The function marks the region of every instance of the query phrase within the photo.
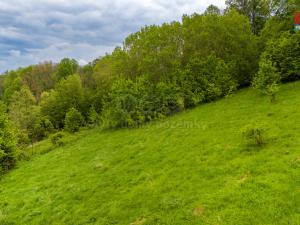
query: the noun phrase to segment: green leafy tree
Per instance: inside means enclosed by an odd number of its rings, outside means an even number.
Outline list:
[[[280,39],[280,38],[284,32],[290,33],[294,33],[294,23],[293,19],[295,11],[300,11],[300,0],[284,0],[286,1],[276,0],[278,1],[274,1],[272,9],[273,7],[272,16],[267,21],[263,29],[262,29],[260,37],[260,41],[261,49],[264,49],[269,41],[274,40]]]
[[[135,81],[130,79],[126,79],[122,78],[115,81],[112,86],[111,92],[109,96],[109,101],[105,102],[104,109],[104,116],[110,127],[130,127],[135,126],[145,121],[145,117],[143,107],[145,103],[146,105],[145,99],[147,94],[146,81],[145,79],[140,78]]]
[[[205,60],[209,55],[214,54],[218,58],[223,60],[229,67],[233,78],[237,81],[240,86],[244,86],[250,84],[253,76],[257,71],[259,55],[257,42],[257,38],[252,34],[250,24],[247,18],[233,10],[223,16],[215,15],[216,14],[201,15],[195,14],[191,16],[184,16],[183,19],[184,43],[184,49],[182,59],[183,65],[186,65],[195,58],[199,59],[203,58]]]
[[[27,86],[23,86],[20,91],[16,91],[11,97],[9,107],[8,106],[9,112],[9,118],[14,124],[18,131],[18,137],[20,146],[21,145],[27,144],[32,140],[30,136],[29,137],[29,132],[30,128],[36,119],[39,115],[39,109],[37,105],[36,104],[36,100],[31,92]]]
[[[267,21],[264,27],[261,32],[260,39],[260,45],[262,50],[264,50],[269,42],[272,40],[276,40],[279,39],[283,32],[292,32],[294,28],[293,21],[292,17],[291,16],[283,18],[282,17],[274,16]]]
[[[114,51],[113,51],[111,55],[107,54],[107,55],[101,58],[96,61],[93,70],[93,76],[97,83],[98,81],[99,78],[101,83],[103,79],[114,78],[119,76],[121,75],[126,76],[130,76],[131,71],[129,70],[128,57],[125,51],[120,47],[116,47]]]
[[[275,101],[276,97],[276,93],[278,92],[278,84],[280,81],[280,75],[277,70],[275,66],[267,59],[263,58],[260,62],[260,67],[258,72],[254,78],[253,81],[252,85],[263,93],[269,95],[271,99],[271,102]]]
[[[21,78],[19,74],[19,71],[12,71],[8,73],[7,73],[4,80],[3,89],[4,87],[3,95],[2,99],[7,103],[9,103],[12,96],[15,92],[20,90],[22,86]]]
[[[79,131],[80,127],[82,126],[84,122],[83,118],[81,114],[77,109],[73,108],[71,108],[67,113],[65,119],[64,124],[65,122],[65,129],[69,132],[73,133]]]
[[[27,86],[23,86],[20,91],[17,91],[12,95],[11,100],[9,106],[9,114],[10,118],[14,123],[15,124],[22,129],[26,129],[27,125],[27,119],[30,115],[33,107],[35,106],[36,102],[36,100]]]
[[[181,111],[184,110],[184,98],[180,87],[176,82],[172,81],[168,81],[162,82],[162,81],[158,83],[157,83],[154,88],[152,92],[152,95],[150,99],[151,104],[153,108],[151,112],[153,118],[159,118],[163,117],[168,116]]]
[[[182,76],[180,85],[182,89],[184,94],[185,104],[186,107],[192,107],[202,102],[208,102],[220,97],[226,95],[230,93],[236,89],[237,83],[230,73],[230,69],[226,63],[222,60],[218,58],[214,55],[211,55],[204,59],[200,58],[195,58],[189,62]]]
[[[9,122],[7,114],[6,115],[5,110],[6,106],[3,104],[5,103],[0,102],[0,173],[2,173],[10,169],[15,165],[16,161],[16,139],[14,135],[13,134],[12,128]]]
[[[130,78],[147,75],[151,79],[154,81],[162,81],[168,79],[180,67],[181,59],[183,52],[183,44],[184,42],[182,34],[182,25],[178,22],[174,22],[169,24],[164,24],[160,26],[146,26],[139,31],[129,36],[124,43],[124,50],[128,56],[128,62],[130,73]]]
[[[211,4],[212,5],[209,5],[206,9],[204,14],[215,14],[220,15],[221,14],[221,10],[216,6]]]
[[[272,63],[276,68],[280,74],[282,81],[292,81],[300,78],[300,33],[294,34],[288,32],[284,32],[286,33],[282,33],[279,39],[273,39],[268,42],[264,54],[263,52],[264,57]]]
[[[96,126],[100,125],[101,119],[100,115],[97,112],[93,106],[92,106],[89,111],[88,116],[88,124],[92,126]]]
[[[62,79],[66,79],[67,77],[76,73],[79,67],[78,62],[74,59],[65,58],[60,61],[61,62],[57,65],[57,69],[55,75],[55,79],[58,81]]]
[[[46,137],[48,137],[54,130],[53,124],[52,123],[48,117],[38,115],[33,122],[30,127],[28,131],[29,133],[29,137],[34,141],[39,141]]]
[[[50,62],[45,62],[37,65],[31,66],[22,72],[21,76],[22,84],[27,86],[30,90],[37,100],[40,100],[40,96],[42,92],[52,89],[54,86],[55,82],[52,77],[55,71],[55,65]]]
[[[70,108],[74,108],[81,112],[81,113],[86,114],[84,110],[88,110],[82,107],[84,98],[84,94],[81,81],[79,75],[70,75],[66,80],[64,79],[59,82],[54,90],[52,90],[48,93],[43,93],[41,101],[41,111],[43,116],[48,116],[55,128],[62,128],[64,125],[64,121],[66,114]]]
[[[88,64],[84,66],[79,68],[79,75],[82,81],[83,88],[84,87],[88,89],[92,89],[95,88],[95,81],[93,75],[94,69],[94,65],[91,63]]]
[[[272,4],[273,1],[265,0],[226,0],[226,4],[229,10],[230,9],[234,9],[238,11],[240,13],[248,17],[249,21],[250,21],[253,33],[258,34],[263,27],[267,19],[270,15],[272,9],[270,8]]]

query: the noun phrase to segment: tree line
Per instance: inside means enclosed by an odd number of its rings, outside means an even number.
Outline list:
[[[21,149],[43,139],[60,130],[75,132],[81,127],[103,126],[109,128],[134,127],[152,120],[165,117],[181,111],[228,95],[237,89],[251,85],[274,98],[279,83],[298,79],[300,75],[300,34],[293,31],[293,13],[300,9],[299,0],[280,1],[248,0],[227,0],[227,8],[223,11],[212,5],[202,14],[184,15],[182,21],[142,27],[140,31],[128,36],[120,47],[116,47],[113,52],[97,59],[85,66],[79,66],[77,60],[66,58],[57,63],[46,62],[7,72],[0,77],[0,171],[4,172],[14,166],[18,157],[16,149]]]

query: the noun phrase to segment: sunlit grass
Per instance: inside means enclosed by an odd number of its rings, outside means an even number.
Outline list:
[[[22,163],[0,181],[0,225],[53,224],[61,225],[68,224],[130,224],[134,225],[165,224],[175,225],[196,224],[230,224],[234,225],[247,224],[300,224],[300,201],[299,197],[300,175],[300,82],[282,85],[276,103],[271,103],[267,97],[261,96],[252,90],[243,90],[222,100],[207,104],[137,129],[126,129],[110,131],[97,129],[83,131],[73,136],[67,137],[65,146],[53,149],[49,141],[45,141],[33,147],[30,152],[42,154],[35,157],[30,161]],[[242,128],[258,122],[266,127],[265,144],[259,147],[248,145],[241,133]]]

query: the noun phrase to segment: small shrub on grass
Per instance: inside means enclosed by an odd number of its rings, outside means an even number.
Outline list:
[[[260,146],[262,146],[264,143],[265,145],[265,128],[262,127],[264,126],[258,125],[247,125],[242,131],[243,136],[244,136],[247,141],[249,145]]]
[[[81,114],[77,109],[73,108],[71,108],[66,115],[65,120],[65,129],[69,132],[73,133],[79,131],[79,128],[83,125],[84,121],[84,120]]]
[[[91,127],[95,127],[100,125],[101,123],[101,118],[100,116],[96,111],[94,107],[91,107],[90,111],[89,109],[88,118],[88,126]]]
[[[57,147],[65,145],[64,144],[63,138],[65,137],[65,136],[63,132],[59,132],[57,133],[52,135],[50,139],[51,143],[55,146]]]
[[[272,62],[262,57],[261,61],[260,62],[260,67],[258,72],[255,76],[252,83],[253,87],[257,89],[262,93],[267,95],[270,97],[270,101],[273,102],[276,100],[276,95],[278,91],[279,90],[278,85],[280,81],[280,75],[276,68],[272,63]]]
[[[34,120],[31,125],[27,128],[28,130],[28,138],[30,139],[31,143],[31,144],[35,142],[40,141],[44,138],[47,137],[53,132],[54,128],[52,123],[48,117],[37,117],[39,118],[35,118],[35,122]]]
[[[30,153],[28,151],[20,149],[19,148],[16,152],[16,157],[18,161],[26,161],[30,160]]]

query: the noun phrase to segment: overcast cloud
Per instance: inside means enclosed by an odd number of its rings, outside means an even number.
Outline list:
[[[208,5],[213,4],[224,8],[225,0],[0,0],[0,72],[18,67],[50,60],[56,62],[65,57],[74,58],[83,64],[112,51],[114,47],[120,45],[126,36],[138,30],[144,25],[159,24],[175,20],[179,20],[183,14],[191,14],[195,12],[203,12]]]

